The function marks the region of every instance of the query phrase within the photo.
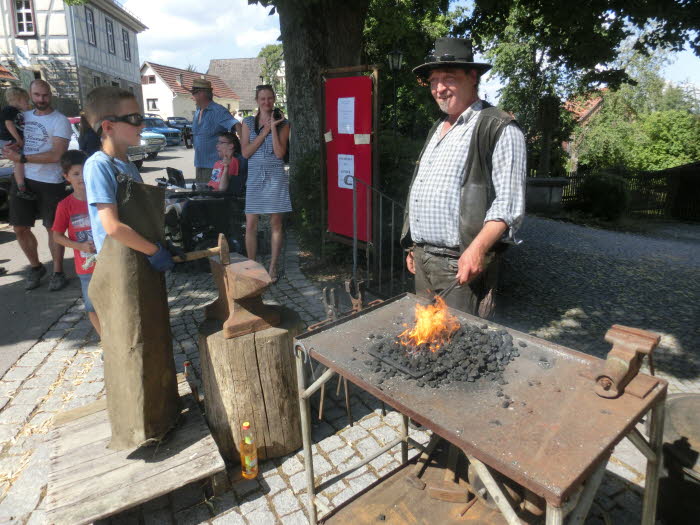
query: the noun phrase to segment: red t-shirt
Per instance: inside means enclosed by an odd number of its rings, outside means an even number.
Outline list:
[[[80,242],[92,241],[92,234],[87,201],[80,201],[71,194],[58,204],[53,225],[51,230],[64,234],[68,229],[68,238],[73,241]],[[86,264],[86,260],[90,253],[74,250],[74,258],[76,273],[81,274],[91,274],[94,270],[94,264]]]
[[[208,182],[208,186],[218,192],[221,181],[221,177],[222,171],[225,166],[222,161],[217,161],[212,169],[212,173],[210,181]],[[239,171],[239,162],[237,158],[233,157],[229,165],[228,170],[228,177],[237,176]]]

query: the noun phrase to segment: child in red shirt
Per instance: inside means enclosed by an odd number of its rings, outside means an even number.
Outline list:
[[[235,155],[240,154],[241,149],[239,139],[234,133],[228,132],[222,132],[218,134],[218,141],[216,147],[220,160],[213,166],[211,178],[207,185],[214,190],[223,192],[229,190],[230,180],[231,177],[238,176],[239,172],[239,162]]]
[[[69,150],[63,154],[60,161],[64,177],[73,189],[73,193],[59,203],[56,210],[52,231],[53,238],[56,243],[74,250],[74,258],[76,273],[81,283],[82,295],[88,316],[96,332],[100,336],[100,325],[98,317],[87,293],[89,283],[94,269],[96,253],[92,238],[92,233],[86,197],[86,190],[83,178],[83,166],[87,158],[86,154],[77,150]],[[64,235],[67,229],[68,236]]]

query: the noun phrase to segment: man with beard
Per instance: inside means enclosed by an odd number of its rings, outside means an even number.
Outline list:
[[[445,116],[436,122],[430,132],[419,158],[409,192],[401,239],[408,248],[407,267],[415,276],[416,293],[425,296],[445,289],[457,280],[461,285],[445,297],[448,305],[469,313],[486,317],[494,311],[493,295],[497,280],[499,254],[508,244],[515,242],[513,235],[523,220],[525,203],[526,149],[523,134],[512,116],[492,106],[478,97],[478,88],[481,75],[490,69],[490,64],[474,63],[470,42],[466,39],[441,38],[436,41],[434,54],[427,58],[427,62],[413,70],[420,80],[429,84],[432,96]]]
[[[49,283],[49,291],[59,290],[65,286],[66,278],[63,272],[64,247],[54,243],[50,230],[52,226],[57,205],[66,196],[65,185],[60,164],[60,158],[67,149],[72,132],[68,119],[62,114],[51,107],[51,88],[45,80],[34,80],[30,85],[30,97],[36,109],[25,112],[24,147],[22,151],[11,146],[4,147],[3,154],[13,162],[25,164],[25,178],[27,189],[36,195],[36,200],[29,200],[18,198],[16,184],[11,185],[9,201],[9,222],[13,227],[19,244],[31,266],[26,277],[25,289],[30,290],[38,287],[42,278],[46,273],[46,269],[39,259],[37,247],[37,240],[31,230],[36,218],[40,218],[48,233],[48,241],[53,261],[53,274]]]

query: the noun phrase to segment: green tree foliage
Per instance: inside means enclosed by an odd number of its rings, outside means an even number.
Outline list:
[[[620,57],[631,77],[632,83],[623,84],[616,90],[603,91],[601,109],[576,130],[572,141],[574,154],[580,167],[594,171],[607,169],[643,171],[659,170],[700,160],[700,116],[698,112],[698,101],[689,87],[668,85],[660,75],[661,68],[667,59],[669,53],[659,53],[647,57],[627,49]]]
[[[286,101],[285,87],[283,82],[278,75],[284,59],[282,44],[271,44],[262,48],[257,56],[264,59],[261,71],[264,83],[272,85],[279,101]]]
[[[400,134],[415,137],[423,137],[439,113],[427,87],[420,85],[411,70],[422,63],[432,48],[437,38],[448,34],[452,24],[451,18],[448,14],[449,2],[445,0],[371,0],[363,31],[363,54],[365,63],[381,65],[382,69],[380,84],[381,115],[380,122],[382,129],[393,129],[393,110],[398,109],[397,127]],[[400,50],[403,54],[403,68],[395,73],[389,70],[387,56],[392,50]],[[397,108],[394,107],[393,88],[394,80],[397,88]]]

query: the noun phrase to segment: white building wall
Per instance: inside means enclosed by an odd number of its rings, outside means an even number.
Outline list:
[[[178,95],[174,101],[173,114],[168,116],[184,117],[191,121],[193,119],[194,113],[196,109],[196,105],[192,97],[184,95]]]
[[[158,115],[162,118],[173,116],[173,93],[170,89],[153,70],[150,66],[145,65],[141,71],[142,77],[155,76],[156,82],[153,84],[141,84],[144,112]],[[158,110],[149,110],[147,99],[157,99]]]

